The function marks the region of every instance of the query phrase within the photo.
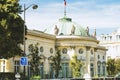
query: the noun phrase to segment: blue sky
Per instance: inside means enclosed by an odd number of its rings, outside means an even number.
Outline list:
[[[88,25],[91,31],[95,28],[96,28],[97,32],[97,34],[102,34],[106,33],[107,34],[119,28],[120,26],[120,0],[66,0],[67,4],[67,17],[73,18],[72,19],[73,21],[78,23],[80,25],[85,28],[86,28]],[[26,4],[26,6],[28,6],[32,4],[37,4],[39,6],[37,10],[32,10],[31,8],[26,11],[26,24],[29,29],[34,29],[43,31],[48,27],[49,27],[53,24],[57,22],[59,18],[63,17],[64,13],[64,0],[20,0],[20,5]],[[23,17],[23,14],[20,15]]]

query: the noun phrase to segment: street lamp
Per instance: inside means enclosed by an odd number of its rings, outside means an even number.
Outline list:
[[[26,25],[25,27],[26,23],[25,25],[26,22],[26,10],[28,10],[31,6],[33,9],[37,9],[38,7],[38,5],[32,4],[27,7],[26,6],[24,3],[24,10],[23,8],[24,18],[24,24],[23,35],[23,39],[24,51],[24,56],[26,56],[26,43],[25,38],[26,40],[25,35]],[[25,65],[24,67],[24,71],[23,72],[25,77],[26,70],[25,72]]]
[[[24,26],[23,39],[24,51],[24,57],[26,54],[26,49],[25,36],[25,29],[26,27],[25,28],[26,18],[26,10],[28,10],[31,6],[33,9],[37,9],[38,7],[38,5],[32,4],[27,7],[26,6],[24,3],[24,11],[23,9],[24,15]]]

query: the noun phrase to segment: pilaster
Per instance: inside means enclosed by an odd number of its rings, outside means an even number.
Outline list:
[[[97,73],[98,73],[97,70],[98,70],[97,65],[97,48],[94,48],[94,59],[95,57],[94,64],[94,76],[98,77],[96,76],[98,76]]]
[[[87,46],[86,49],[86,74],[89,74],[90,76],[90,47]]]

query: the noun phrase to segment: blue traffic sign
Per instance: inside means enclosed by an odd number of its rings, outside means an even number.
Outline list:
[[[28,58],[26,57],[21,57],[20,61],[20,65],[23,66],[29,65],[28,64]]]

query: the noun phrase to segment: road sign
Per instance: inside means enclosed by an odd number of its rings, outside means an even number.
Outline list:
[[[26,57],[21,57],[20,61],[20,65],[23,66],[29,65],[28,64],[28,58]]]

